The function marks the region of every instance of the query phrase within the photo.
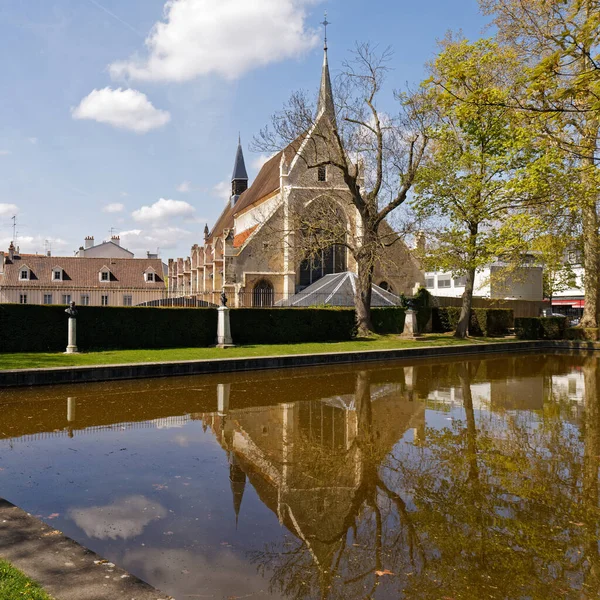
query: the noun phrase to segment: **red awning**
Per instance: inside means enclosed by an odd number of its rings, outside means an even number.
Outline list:
[[[570,306],[573,308],[585,308],[585,300],[569,299],[552,299],[552,306]]]

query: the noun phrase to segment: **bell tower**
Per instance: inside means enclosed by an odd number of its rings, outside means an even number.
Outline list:
[[[239,138],[232,178],[232,186],[231,205],[234,206],[242,193],[248,189],[248,176],[245,164],[241,142],[241,138]]]

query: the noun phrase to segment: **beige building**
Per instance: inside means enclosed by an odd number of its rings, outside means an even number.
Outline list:
[[[241,145],[238,145],[233,174],[231,199],[212,229],[205,227],[204,242],[193,246],[189,257],[169,260],[169,292],[172,297],[189,297],[217,304],[220,292],[225,290],[233,306],[267,306],[283,302],[328,274],[357,271],[356,263],[343,245],[332,246],[311,260],[302,260],[296,242],[299,232],[294,229],[294,216],[322,205],[333,206],[343,223],[349,237],[359,237],[357,213],[340,172],[332,166],[312,167],[327,149],[323,147],[323,131],[335,127],[335,116],[326,48],[316,121],[312,129],[269,160],[262,168],[250,188]],[[404,244],[397,242],[387,250],[387,254],[376,268],[374,283],[396,293],[411,294],[417,284],[425,284],[418,265]],[[381,226],[392,230],[386,223]]]
[[[144,259],[122,258],[96,258],[70,257],[19,253],[12,242],[7,252],[0,252],[0,303],[43,304],[68,304],[73,300],[79,305],[102,306],[134,306],[161,301],[166,297],[165,266],[159,258]]]

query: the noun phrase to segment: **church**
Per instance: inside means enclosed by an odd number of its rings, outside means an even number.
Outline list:
[[[325,43],[323,64],[316,119],[309,130],[266,162],[250,186],[241,143],[238,143],[232,176],[230,200],[212,228],[205,227],[203,243],[194,245],[188,258],[169,259],[169,297],[174,298],[188,298],[200,304],[218,304],[220,294],[224,291],[232,307],[299,305],[295,300],[310,292],[313,304],[351,304],[357,264],[344,244],[334,244],[307,257],[298,248],[298,232],[294,228],[292,215],[326,204],[333,206],[348,236],[360,236],[357,213],[340,172],[330,165],[316,167],[320,152],[326,152],[318,132],[335,128],[336,118],[328,60],[328,51]],[[401,240],[386,249],[386,255],[375,266],[373,305],[396,305],[399,294],[411,295],[416,287],[425,283],[417,261]],[[349,291],[342,302],[332,302],[332,297],[345,285]],[[382,226],[393,231],[385,221]],[[328,293],[314,293],[322,288]]]

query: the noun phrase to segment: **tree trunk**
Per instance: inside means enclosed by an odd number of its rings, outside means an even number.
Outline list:
[[[583,316],[581,322],[581,327],[590,328],[594,328],[598,327],[598,307],[599,309],[598,297],[600,292],[598,271],[600,250],[598,232],[598,216],[595,202],[586,201],[582,209],[583,223],[584,253],[584,278],[585,304]]]
[[[355,302],[356,318],[359,337],[368,336],[373,330],[371,315],[371,305],[372,287],[374,267],[369,257],[359,257],[357,261],[358,263],[358,271],[357,284],[355,292]]]
[[[600,281],[598,272],[600,255],[600,246],[598,230],[599,222],[597,209],[598,191],[596,184],[596,164],[597,140],[599,125],[597,119],[592,118],[588,124],[584,138],[582,142],[584,156],[582,178],[584,196],[583,200],[582,215],[584,250],[584,266],[585,274],[584,278],[585,304],[583,316],[581,322],[581,326],[587,328],[597,328],[600,290]]]
[[[466,338],[468,334],[474,287],[475,273],[475,268],[468,270],[467,274],[465,290],[462,297],[461,315],[455,333],[455,337],[462,338]]]

